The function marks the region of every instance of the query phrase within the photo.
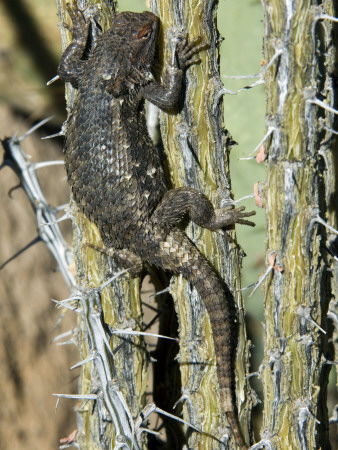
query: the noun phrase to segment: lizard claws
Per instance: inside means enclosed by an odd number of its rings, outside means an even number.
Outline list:
[[[215,219],[209,228],[214,230],[226,227],[233,225],[237,223],[254,227],[256,223],[250,221],[243,218],[248,217],[255,215],[256,211],[244,212],[245,208],[244,206],[237,207],[237,209],[230,205],[221,209],[215,210]]]
[[[189,42],[186,35],[178,45],[176,49],[176,53],[179,69],[183,70],[194,64],[200,63],[198,62],[202,61],[198,58],[194,58],[192,57],[202,50],[208,48],[208,45],[202,42],[201,41],[201,37],[198,37]]]
[[[243,224],[246,225],[254,227],[256,224],[253,222],[248,220],[242,219],[245,217],[249,217],[255,215],[256,215],[256,211],[243,212],[241,212],[245,210],[245,208],[246,207],[242,206],[238,208],[233,210],[234,217],[235,223]]]
[[[75,1],[72,7],[68,2],[66,5],[66,10],[72,22],[72,26],[64,22],[63,23],[64,27],[71,32],[73,41],[81,37],[88,32],[83,30],[85,30],[88,28],[89,23],[85,18],[82,11],[78,7],[77,1]]]

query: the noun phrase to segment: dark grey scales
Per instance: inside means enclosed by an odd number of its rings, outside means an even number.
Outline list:
[[[204,195],[192,188],[182,188],[167,190],[160,159],[147,132],[144,111],[144,99],[148,100],[163,110],[169,111],[174,109],[180,97],[184,70],[198,61],[194,56],[203,48],[198,39],[191,42],[185,39],[177,46],[174,63],[167,68],[163,83],[158,83],[151,72],[156,57],[158,36],[160,24],[158,17],[149,12],[137,13],[125,12],[115,16],[111,28],[98,39],[95,48],[87,58],[83,59],[88,36],[89,24],[76,6],[66,8],[72,20],[72,41],[62,56],[58,71],[59,76],[77,88],[76,100],[65,126],[65,166],[74,199],[85,214],[99,228],[104,245],[103,252],[116,259],[121,266],[131,268],[135,276],[144,262],[182,275],[195,286],[202,298],[209,314],[212,327],[216,354],[217,370],[222,405],[238,447],[242,449],[247,449],[239,427],[234,398],[233,365],[233,354],[236,344],[234,334],[235,312],[232,306],[233,301],[228,289],[205,258],[177,225],[186,214],[197,224],[208,229],[215,230],[238,223],[254,226],[245,217],[252,216],[255,212],[243,212],[243,207],[237,209],[227,208],[215,211]]]

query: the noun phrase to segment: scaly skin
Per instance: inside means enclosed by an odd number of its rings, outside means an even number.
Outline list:
[[[151,71],[155,59],[159,26],[159,19],[149,11],[139,14],[127,12],[119,14],[113,19],[112,27],[99,38],[94,49],[86,60],[82,59],[88,36],[88,24],[75,4],[73,9],[67,8],[72,20],[72,42],[64,53],[58,71],[59,76],[77,88],[77,98],[65,126],[65,164],[69,182],[75,200],[84,213],[99,228],[104,245],[103,252],[115,258],[121,266],[131,268],[132,274],[137,276],[144,262],[175,273],[180,273],[197,288],[206,306],[212,325],[222,406],[238,446],[242,449],[247,449],[239,427],[234,399],[233,362],[236,345],[235,312],[233,299],[227,287],[207,261],[177,225],[186,214],[198,225],[215,230],[237,223],[255,225],[244,218],[255,214],[243,212],[244,208],[215,210],[203,194],[192,188],[167,189],[159,155],[153,145],[147,131],[144,113],[144,98],[167,111],[173,110],[177,104],[181,91],[183,71],[190,65],[199,62],[194,56],[204,47],[196,40],[189,43],[187,39],[177,46],[173,65],[168,68],[162,84],[155,81]]]

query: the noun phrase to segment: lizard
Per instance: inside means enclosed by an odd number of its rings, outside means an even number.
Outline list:
[[[146,99],[168,113],[178,106],[182,91],[182,82],[185,71],[192,65],[200,62],[196,54],[205,48],[198,38],[190,41],[185,37],[176,46],[172,60],[160,82],[155,79],[153,67],[157,59],[160,20],[156,15],[147,11],[142,13],[124,12],[115,15],[110,29],[100,35],[90,53],[86,48],[89,34],[89,23],[75,1],[72,7],[66,6],[73,26],[64,25],[72,32],[72,40],[62,55],[58,70],[59,77],[66,82],[70,82],[77,92],[73,107],[64,125],[65,143],[64,147],[66,171],[73,198],[82,211],[99,229],[103,244],[99,250],[113,258],[122,268],[129,268],[132,276],[138,276],[145,263],[175,274],[180,274],[196,288],[205,304],[212,326],[221,403],[237,445],[242,450],[247,449],[238,420],[234,393],[233,356],[236,349],[235,327],[236,315],[233,298],[228,287],[179,225],[185,216],[201,227],[216,231],[237,223],[254,226],[247,218],[256,212],[244,212],[244,207],[235,208],[231,206],[215,210],[204,194],[191,187],[168,189],[160,156],[149,136],[146,125],[144,104]]]

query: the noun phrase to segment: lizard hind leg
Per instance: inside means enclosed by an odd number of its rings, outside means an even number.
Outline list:
[[[89,243],[85,244],[91,248],[112,258],[121,268],[125,269],[129,269],[129,273],[133,279],[140,276],[143,270],[143,263],[141,259],[136,255],[132,252],[126,249],[116,249],[103,245],[103,247],[98,247]]]
[[[160,203],[153,213],[152,218],[155,222],[166,225],[173,226],[180,222],[187,213],[190,219],[198,225],[211,230],[216,230],[238,223],[245,224],[251,226],[256,225],[252,222],[244,218],[254,215],[255,211],[247,212],[243,212],[245,208],[241,207],[236,209],[231,206],[224,208],[215,210],[209,200],[200,192],[193,188],[183,187],[167,191]]]

